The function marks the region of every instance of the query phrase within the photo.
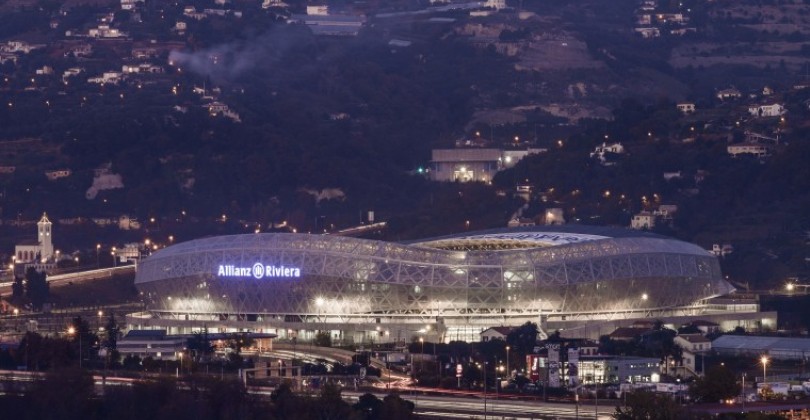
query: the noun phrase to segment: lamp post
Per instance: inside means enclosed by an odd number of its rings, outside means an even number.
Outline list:
[[[80,371],[82,368],[82,332],[73,326],[68,327],[68,334],[72,336],[73,336],[78,333],[79,345],[79,363]]]
[[[507,376],[508,374],[511,379],[511,372],[509,368],[509,361],[510,363],[509,356],[510,347],[508,344],[505,349],[506,349],[506,370]]]
[[[100,260],[99,253],[100,255],[101,244],[97,244],[96,246],[97,262],[97,268],[101,267],[100,266]]]
[[[420,368],[419,371],[420,375],[423,371],[424,359],[424,338],[420,336],[419,340],[421,344],[420,364]]]
[[[763,355],[760,360],[762,364],[763,368],[763,384],[767,384],[767,377],[766,372],[767,364],[769,361],[768,357]]]

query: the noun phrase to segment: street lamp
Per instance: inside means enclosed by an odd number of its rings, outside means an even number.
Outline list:
[[[506,349],[506,372],[511,378],[511,372],[509,368],[509,355],[510,347],[508,344],[505,349]]]
[[[100,266],[100,260],[99,255],[101,247],[101,244],[97,244],[96,246],[97,262],[97,268],[101,267]]]
[[[74,327],[75,326],[70,326],[67,331],[69,335],[73,336],[77,333],[78,333],[79,345],[79,366],[81,370],[82,368],[82,336],[81,331]]]
[[[420,375],[423,371],[424,359],[424,338],[420,336],[419,340],[421,344],[420,364],[420,369],[419,371]]]
[[[769,360],[767,356],[763,355],[760,359],[761,362],[763,367],[763,384],[767,384],[767,379],[766,370]]]

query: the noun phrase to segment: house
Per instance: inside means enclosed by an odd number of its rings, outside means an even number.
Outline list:
[[[76,76],[83,72],[84,70],[85,69],[73,67],[68,69],[64,71],[62,78],[64,83],[67,83],[67,79],[71,77]]]
[[[766,105],[752,106],[748,108],[749,114],[755,117],[776,117],[784,115],[787,111],[782,104],[775,103],[774,104]]]
[[[675,172],[665,172],[663,173],[663,177],[666,181],[670,181],[674,179],[679,179],[683,176],[681,171],[677,171]]]
[[[641,211],[633,216],[631,223],[631,228],[639,230],[648,230],[654,228],[656,216],[652,213],[648,211]]]
[[[197,20],[203,20],[203,19],[207,18],[207,14],[198,12],[197,11],[195,6],[186,6],[184,9],[183,14],[184,16]]]
[[[229,108],[226,104],[219,102],[214,101],[204,106],[208,109],[210,115],[216,115],[225,112],[229,110]]]
[[[734,247],[730,244],[713,244],[712,248],[711,253],[719,257],[724,257],[734,252]]]
[[[108,24],[101,24],[96,28],[91,28],[88,32],[88,36],[92,38],[107,39],[112,39],[125,38],[129,35],[115,28],[111,28]]]
[[[306,10],[306,14],[310,16],[316,15],[319,16],[328,16],[329,14],[328,5],[307,5]]]
[[[184,349],[187,345],[187,338],[183,337],[172,337],[167,335],[165,330],[130,330],[126,335],[117,342],[117,351],[124,357],[132,355],[138,356],[142,358],[149,357],[160,360],[177,360]]]
[[[498,327],[491,327],[486,329],[480,333],[480,342],[485,342],[495,340],[500,340],[505,341],[508,335],[515,327],[511,327],[500,326]]]
[[[511,219],[507,224],[507,227],[513,228],[514,227],[522,227],[535,226],[536,222],[530,218],[520,217]]]
[[[122,73],[128,73],[155,74],[159,74],[164,73],[164,69],[160,66],[155,65],[147,63],[144,63],[136,65],[122,65]]]
[[[359,32],[361,28],[366,22],[365,16],[343,15],[323,15],[319,14],[313,15],[308,14],[304,15],[292,14],[288,22],[293,23],[302,23],[308,26],[315,35],[344,36],[356,36]]]
[[[676,105],[678,110],[684,114],[694,113],[696,108],[695,109],[695,104],[691,102],[683,102]]]
[[[135,218],[131,217],[127,215],[119,216],[118,222],[118,226],[120,230],[136,230],[141,228],[140,222]]]
[[[727,146],[727,153],[733,157],[737,157],[741,155],[750,155],[761,158],[770,156],[771,147],[770,145],[755,143],[741,143]]]
[[[590,153],[590,157],[598,159],[602,165],[606,166],[610,166],[615,165],[615,162],[610,161],[607,159],[609,154],[624,154],[624,146],[620,143],[616,143],[608,144],[603,142],[601,145],[595,147],[594,151]]]
[[[0,174],[11,174],[15,172],[16,170],[16,166],[0,166]]]
[[[110,72],[106,72],[101,75],[103,76],[94,77],[88,79],[88,83],[94,83],[103,85],[106,84],[118,84],[122,79],[122,73],[112,71]]]
[[[72,173],[73,172],[69,169],[63,169],[59,170],[45,171],[45,175],[49,181],[54,181],[58,179],[63,178],[69,177]]]
[[[430,179],[434,181],[475,182],[490,182],[497,172],[515,164],[522,158],[531,154],[541,153],[544,149],[531,148],[524,150],[505,150],[490,148],[457,148],[455,149],[436,149],[432,150],[431,168],[429,172]]]
[[[64,54],[67,56],[72,55],[75,57],[87,57],[91,55],[93,51],[92,44],[83,43],[73,47],[67,52]]]
[[[699,353],[711,351],[711,341],[702,334],[678,334],[674,339],[674,343],[681,347],[684,350],[694,353]]]
[[[131,53],[132,58],[140,59],[151,58],[157,57],[158,53],[157,48],[145,47],[135,47],[137,48],[132,48]]]
[[[137,3],[142,3],[146,0],[120,0],[121,8],[123,10],[132,10],[136,8],[137,7]]]
[[[544,224],[548,226],[549,225],[562,225],[566,223],[566,219],[564,217],[564,210],[561,208],[547,208],[544,215]]]
[[[268,9],[274,7],[283,8],[287,8],[290,6],[289,5],[281,0],[263,0],[262,4],[262,8],[264,9]]]
[[[618,328],[608,335],[611,340],[628,342],[632,341],[650,331],[650,329],[642,328],[626,327]]]
[[[661,204],[657,209],[653,211],[653,215],[662,219],[667,220],[671,220],[674,216],[674,215],[678,210],[678,206],[673,204]]]
[[[653,38],[660,37],[660,30],[655,27],[638,27],[634,29],[636,33],[640,34],[644,38]]]
[[[721,100],[729,100],[738,99],[742,96],[741,92],[737,89],[732,87],[733,88],[725,89],[721,90],[716,93],[716,97]]]
[[[53,74],[54,71],[52,67],[46,65],[39,69],[36,69],[35,73],[38,75],[49,75]]]

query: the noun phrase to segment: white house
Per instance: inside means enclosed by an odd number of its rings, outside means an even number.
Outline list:
[[[721,100],[737,99],[741,98],[742,94],[738,89],[734,88],[730,88],[728,89],[724,89],[717,92],[716,97]]]
[[[712,248],[711,253],[719,257],[724,257],[734,252],[734,247],[730,244],[713,244]]]
[[[643,211],[635,215],[634,215],[631,221],[631,228],[641,230],[646,229],[650,229],[654,228],[656,216],[652,213],[647,211]]]
[[[94,83],[103,85],[104,84],[118,84],[122,79],[122,73],[113,71],[109,72],[102,73],[102,76],[94,77],[88,79],[88,83]]]
[[[711,351],[711,341],[702,334],[678,334],[674,339],[674,343],[679,345],[684,350],[694,353],[699,353]]]
[[[488,328],[480,333],[481,342],[485,342],[495,340],[500,340],[505,341],[508,334],[515,328],[511,327],[499,326],[501,327],[492,327]]]
[[[770,155],[771,146],[765,144],[753,143],[741,143],[727,146],[727,150],[728,154],[734,157],[741,155],[751,155],[757,157],[766,157]]]
[[[590,153],[590,158],[596,158],[604,165],[610,165],[613,163],[607,161],[606,156],[607,153],[618,154],[623,154],[625,150],[621,143],[614,143],[608,144],[603,142],[601,145],[595,147],[594,151]]]
[[[95,28],[91,28],[88,32],[88,36],[92,38],[109,39],[125,38],[127,35],[126,33],[121,31],[116,28],[111,28],[109,25],[103,24]]]
[[[694,113],[696,109],[695,104],[690,102],[683,102],[677,104],[677,109],[684,114]]]
[[[787,111],[782,104],[774,103],[776,104],[753,106],[749,107],[748,111],[752,116],[757,117],[776,117],[784,115]]]
[[[562,208],[547,208],[544,216],[545,225],[562,225],[566,223],[564,216],[564,212]]]

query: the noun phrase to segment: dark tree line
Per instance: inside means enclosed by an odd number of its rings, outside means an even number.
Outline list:
[[[316,396],[294,394],[288,385],[283,384],[267,399],[247,393],[243,385],[238,380],[222,380],[214,378],[196,378],[180,384],[171,379],[139,380],[126,387],[108,385],[101,394],[96,392],[92,376],[86,372],[73,369],[50,371],[47,376],[25,389],[12,382],[0,383],[7,392],[0,396],[0,410],[5,418],[24,419],[94,419],[137,420],[141,419],[206,420],[294,419],[299,420],[405,420],[414,419],[413,404],[395,395],[390,395],[381,400],[370,394],[363,395],[357,404],[352,405],[343,400],[339,388],[326,384]]]

